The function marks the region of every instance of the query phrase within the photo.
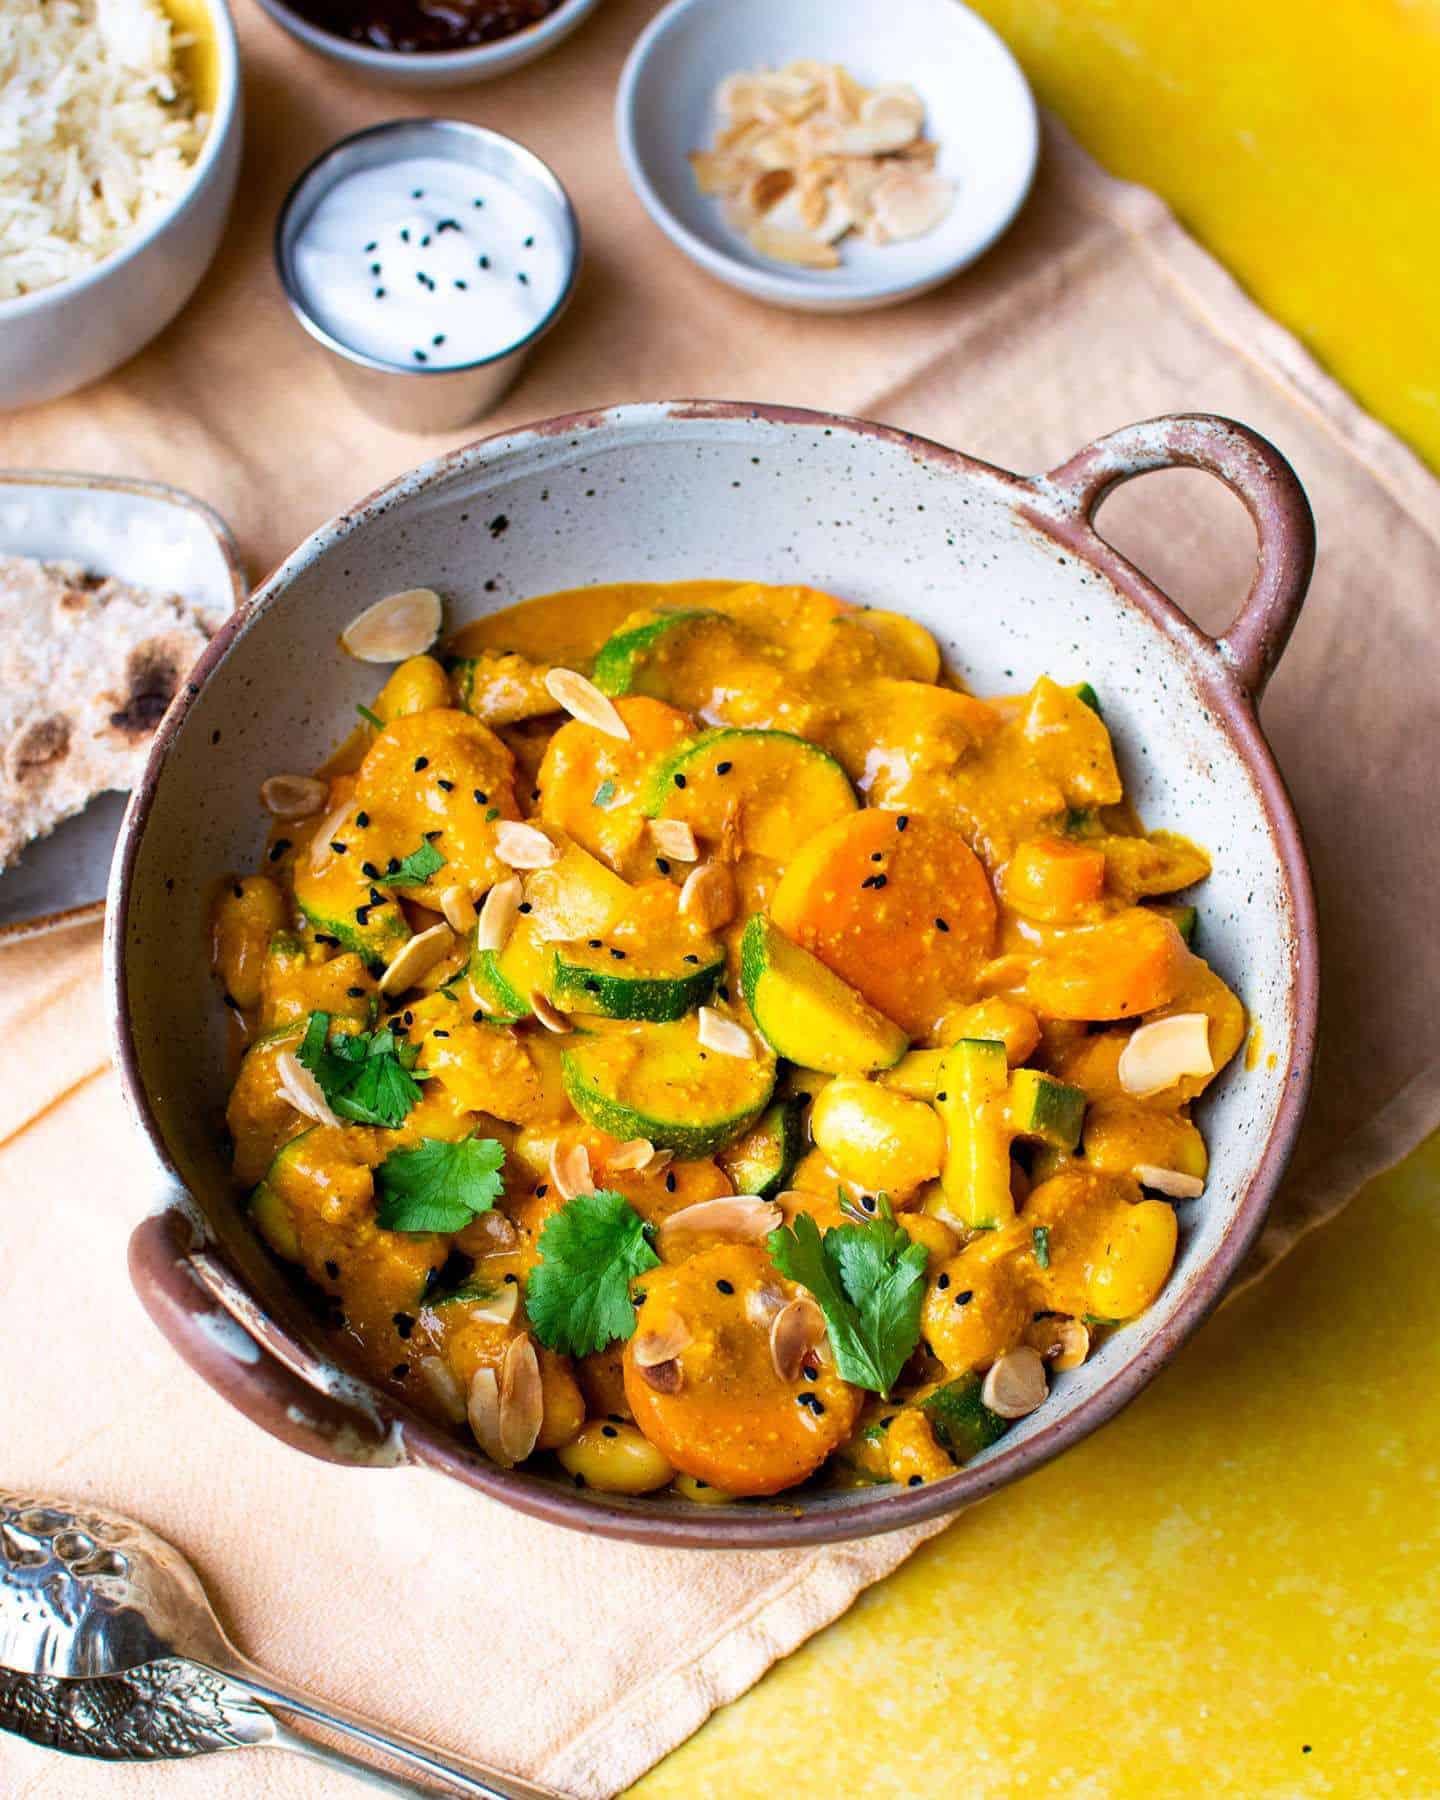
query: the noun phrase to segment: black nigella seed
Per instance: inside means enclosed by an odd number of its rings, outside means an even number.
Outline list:
[[[904,832],[909,824],[908,815],[899,814],[896,821],[897,831]]]
[[[602,947],[602,940],[598,939],[588,940],[588,947],[594,949]]]
[[[938,1102],[945,1103],[948,1099],[948,1091],[938,1091],[935,1097]]]
[[[826,1410],[824,1405],[815,1394],[801,1392],[796,1397],[797,1403],[807,1407],[815,1417],[822,1416]]]
[[[624,951],[611,946],[610,953],[611,957],[616,960],[625,960],[626,954]]]
[[[725,1295],[732,1295],[735,1291],[732,1283],[724,1278],[716,1280],[716,1287],[719,1292]]]
[[[339,1264],[333,1260],[327,1260],[324,1265],[328,1278],[332,1280],[338,1279],[340,1272]]]
[[[362,829],[367,828],[370,822],[369,814],[366,811],[362,810],[357,813],[355,822],[358,827]]]
[[[421,756],[416,758],[413,764],[414,771],[419,772],[428,766],[429,758],[424,756]]]
[[[683,790],[687,785],[687,780],[683,773],[676,773],[673,778],[674,785],[678,788]]]
[[[380,872],[377,866],[371,861],[366,861],[361,864],[363,874],[372,881],[380,879]]]
[[[591,978],[587,978],[584,983],[584,987],[587,992],[596,993],[601,992],[601,985],[599,981]]]
[[[861,1198],[861,1204],[864,1210],[871,1213],[875,1211],[876,1207],[876,1203],[873,1197],[868,1195]]]
[[[950,1277],[948,1273],[942,1272],[937,1279],[937,1287],[942,1291],[948,1289],[950,1282]]]
[[[414,359],[422,363],[426,362],[428,359],[425,352],[417,348],[413,353]]]
[[[477,788],[473,792],[473,798],[476,804],[484,805],[488,803],[488,794],[484,791]]]
[[[340,942],[338,937],[316,931],[314,935],[315,943],[334,947],[338,947]]]
[[[504,1283],[514,1285],[518,1285],[518,1277],[513,1273],[506,1273],[503,1279]]]
[[[370,907],[362,905],[355,910],[355,916],[357,923],[363,927],[368,925],[369,919]]]
[[[601,1428],[603,1436],[612,1439],[617,1438],[619,1434],[615,1426],[611,1424],[604,1424]]]
[[[387,873],[392,874],[398,871],[401,865],[398,857],[392,856],[387,863]]]
[[[942,917],[936,916],[934,922],[936,929],[943,933],[948,933],[949,929],[948,922]]]
[[[717,991],[722,1001],[729,1002],[731,996],[727,985],[722,983],[717,986]]]
[[[413,1011],[407,1009],[402,1016],[404,1025],[408,1027],[414,1024],[414,1016]]]
[[[878,890],[885,887],[888,882],[888,878],[884,873],[880,873],[871,878],[873,887]]]
[[[955,1295],[954,1304],[957,1306],[963,1306],[969,1304],[973,1298],[973,1290],[963,1290]]]
[[[678,1185],[676,1175],[673,1170],[667,1170],[665,1177],[665,1185],[667,1192],[674,1193]]]
[[[482,1008],[477,1008],[472,1013],[472,1021],[476,1023],[481,1023],[485,1021],[486,1016]]]
[[[431,1033],[432,1037],[439,1039],[447,1039],[450,1035],[448,1030],[441,1028],[436,1028]]]
[[[351,986],[347,988],[347,997],[356,998],[364,997],[365,993],[365,988],[358,986]]]
[[[275,841],[269,852],[269,859],[272,863],[282,857],[292,846],[290,839],[280,838]]]
[[[818,1369],[810,1365],[807,1365],[802,1368],[801,1373],[804,1379],[812,1382],[818,1380]]]
[[[907,1485],[912,1488],[916,1487],[922,1484],[923,1479],[921,1475],[917,1474],[913,1474],[908,1479]]]
[[[347,851],[347,846],[343,842],[336,840],[331,840],[330,847],[333,853],[344,855]]]
[[[440,789],[447,792],[453,791],[455,784],[453,781],[443,778],[439,778],[436,783]]]
[[[394,1380],[403,1380],[407,1378],[409,1374],[408,1364],[400,1363],[393,1366],[391,1373]]]
[[[548,1184],[542,1182],[536,1186],[535,1191],[536,1197],[540,1198],[544,1198],[548,1191]]]
[[[533,909],[532,903],[527,901],[521,902],[517,910],[522,914],[529,914]]]
[[[727,760],[717,763],[715,771],[717,775],[723,776],[729,773],[733,766],[731,761]]]
[[[398,1335],[403,1339],[407,1339],[411,1336],[416,1322],[413,1316],[402,1311],[393,1314],[393,1322]]]
[[[384,896],[380,894],[376,888],[371,887],[369,894],[369,902],[372,907],[380,906],[384,904]]]
[[[671,870],[671,866],[668,860],[658,857],[656,859],[656,865],[659,872],[665,875],[669,874]]]
[[[883,852],[877,851],[871,854],[870,861],[877,863],[883,861]]]
[[[683,961],[688,964],[698,964],[700,959],[698,955],[693,953],[686,953],[683,957]]]

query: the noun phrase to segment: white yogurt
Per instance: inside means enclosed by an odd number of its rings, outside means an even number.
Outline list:
[[[567,275],[566,253],[545,213],[524,196],[466,162],[425,155],[345,174],[320,200],[294,240],[292,266],[304,307],[331,337],[353,350],[398,367],[452,368],[498,355],[526,338],[558,302]]]

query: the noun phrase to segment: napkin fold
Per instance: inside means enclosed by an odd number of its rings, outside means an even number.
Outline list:
[[[1440,880],[1432,769],[1440,712],[1433,671],[1434,594],[1440,590],[1440,487],[1184,234],[1154,196],[1106,177],[1051,121],[1036,191],[1016,229],[984,262],[936,294],[889,313],[830,319],[773,313],[709,282],[655,232],[625,187],[608,115],[618,66],[654,0],[613,0],[559,52],[498,85],[403,107],[313,61],[250,8],[239,19],[249,84],[249,143],[236,216],[217,266],[179,323],[102,387],[0,424],[0,458],[9,463],[121,470],[180,482],[228,515],[255,570],[268,567],[327,516],[409,465],[462,439],[407,440],[358,415],[285,311],[269,266],[268,237],[278,199],[304,162],[334,137],[398,110],[448,112],[509,130],[549,159],[572,190],[587,230],[588,263],[575,304],[495,425],[616,401],[692,394],[802,403],[882,418],[1017,469],[1043,469],[1115,425],[1168,410],[1219,410],[1255,424],[1291,457],[1314,502],[1322,543],[1312,597],[1263,712],[1306,830],[1321,904],[1323,1021],[1314,1101],[1290,1174],[1245,1277],[1252,1278],[1440,1123],[1440,940],[1417,930]],[[192,1555],[244,1650],[337,1699],[592,1800],[615,1793],[890,1570],[938,1526],[824,1550],[713,1555],[610,1544],[536,1523],[421,1471],[351,1471],[307,1461],[252,1428],[182,1366],[145,1320],[124,1276],[125,1239],[150,1200],[148,1156],[130,1130],[107,1059],[97,931],[90,929],[0,950],[0,1194],[0,1317],[8,1342],[45,1346],[7,1376],[0,1419],[0,1483],[100,1500],[140,1515]],[[1135,481],[1105,506],[1104,532],[1210,628],[1222,628],[1244,592],[1254,554],[1249,522],[1217,483],[1179,471]],[[67,1762],[0,1736],[0,1790],[15,1800],[78,1800],[146,1793],[220,1800],[341,1800],[350,1783],[293,1758],[224,1757],[135,1771]]]

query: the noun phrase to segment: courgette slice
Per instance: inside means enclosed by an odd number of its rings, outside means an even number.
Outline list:
[[[1091,692],[1089,701],[1076,689],[1063,687],[1046,676],[1039,677],[1026,700],[1022,716],[1022,731],[1038,767],[1058,785],[1068,808],[1083,809],[1119,804],[1124,794],[1109,734]]]
[[[453,658],[447,665],[458,708],[492,728],[557,712],[557,704],[544,683],[550,668],[511,651],[483,649],[474,657]]]
[[[705,948],[694,947],[690,940],[652,947],[643,956],[631,949],[617,956],[615,947],[594,939],[557,946],[550,976],[549,995],[560,1008],[580,1014],[591,1013],[618,1019],[664,1022],[679,1019],[709,998],[724,970],[724,951],[713,939],[703,940]]]
[[[736,1057],[707,1048],[700,1042],[695,1014],[673,1022],[635,1024],[592,1034],[577,1034],[561,1056],[566,1095],[585,1122],[622,1140],[644,1137],[684,1158],[704,1157],[743,1134],[769,1103],[776,1077],[775,1060],[759,1045],[755,1057]]]
[[[919,1403],[938,1441],[957,1462],[965,1463],[996,1442],[1010,1429],[1011,1422],[990,1410],[981,1399],[982,1377],[972,1372],[942,1386]]]
[[[1073,1151],[1078,1146],[1084,1121],[1087,1098],[1083,1090],[1061,1082],[1043,1072],[1028,1068],[1018,1068],[1011,1075],[1009,1109],[1011,1130],[1015,1135],[1036,1140],[1058,1150]]]
[[[488,1017],[496,1024],[511,1024],[532,1014],[531,992],[547,993],[554,961],[551,947],[540,939],[533,915],[518,920],[501,951],[472,949],[468,977]]]
[[[1195,905],[1168,903],[1156,903],[1151,909],[1170,919],[1175,925],[1185,943],[1193,948],[1198,926],[1198,912]]]
[[[941,1064],[935,1104],[947,1133],[947,1150],[941,1176],[941,1194],[946,1212],[970,1229],[987,1229],[1001,1226],[1014,1216],[1009,1145],[1010,1128],[1007,1116],[1008,1063],[1004,1044],[996,1039],[963,1039],[945,1051]]]
[[[739,816],[743,850],[781,863],[788,860],[796,848],[826,826],[857,809],[856,797],[842,766],[820,746],[784,730],[718,726],[691,739],[657,764],[645,803],[646,816],[679,819],[689,823],[697,835],[713,843],[720,839],[729,819]]]
[[[363,880],[345,882],[343,894],[337,893],[338,880],[332,875],[322,881],[311,878],[304,860],[295,867],[295,898],[317,941],[358,954],[372,973],[381,974],[412,934],[400,904],[390,898],[371,899],[380,891]]]
[[[763,1037],[778,1056],[830,1074],[863,1074],[890,1067],[903,1055],[908,1039],[900,1028],[868,1004],[859,993],[809,951],[789,940],[765,915],[754,914],[747,924],[741,939],[741,978],[743,994]]]
[[[945,1052],[941,1049],[913,1049],[908,1051],[890,1068],[878,1076],[882,1084],[895,1089],[910,1098],[933,1100],[940,1085],[940,1066]]]
[[[768,1107],[750,1131],[721,1153],[718,1160],[738,1193],[768,1199],[787,1188],[792,1174],[806,1148],[804,1122],[808,1096],[798,1094],[778,1101]]]
[[[601,646],[593,666],[592,679],[602,692],[612,697],[637,692],[665,698],[663,667],[667,651],[673,651],[677,640],[689,634],[697,621],[718,619],[720,615],[708,609],[679,609],[668,612],[662,611],[618,631]]]
[[[278,1185],[286,1167],[302,1154],[301,1145],[311,1131],[303,1131],[287,1141],[276,1153],[265,1176],[250,1194],[246,1204],[253,1223],[268,1246],[284,1260],[294,1263],[300,1261],[300,1246],[292,1212]]]

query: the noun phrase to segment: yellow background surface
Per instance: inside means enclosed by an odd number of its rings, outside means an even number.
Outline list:
[[[1308,1240],[1264,1283],[1224,1309],[1122,1418],[1052,1466],[972,1512],[707,1726],[634,1789],[635,1800],[769,1800],[773,1796],[857,1796],[857,1800],[1208,1799],[1434,1800],[1440,1793],[1440,1138],[1434,1140]],[[1192,232],[1374,412],[1440,468],[1440,0],[977,0],[1018,53],[1039,94],[1112,171],[1157,189]]]

